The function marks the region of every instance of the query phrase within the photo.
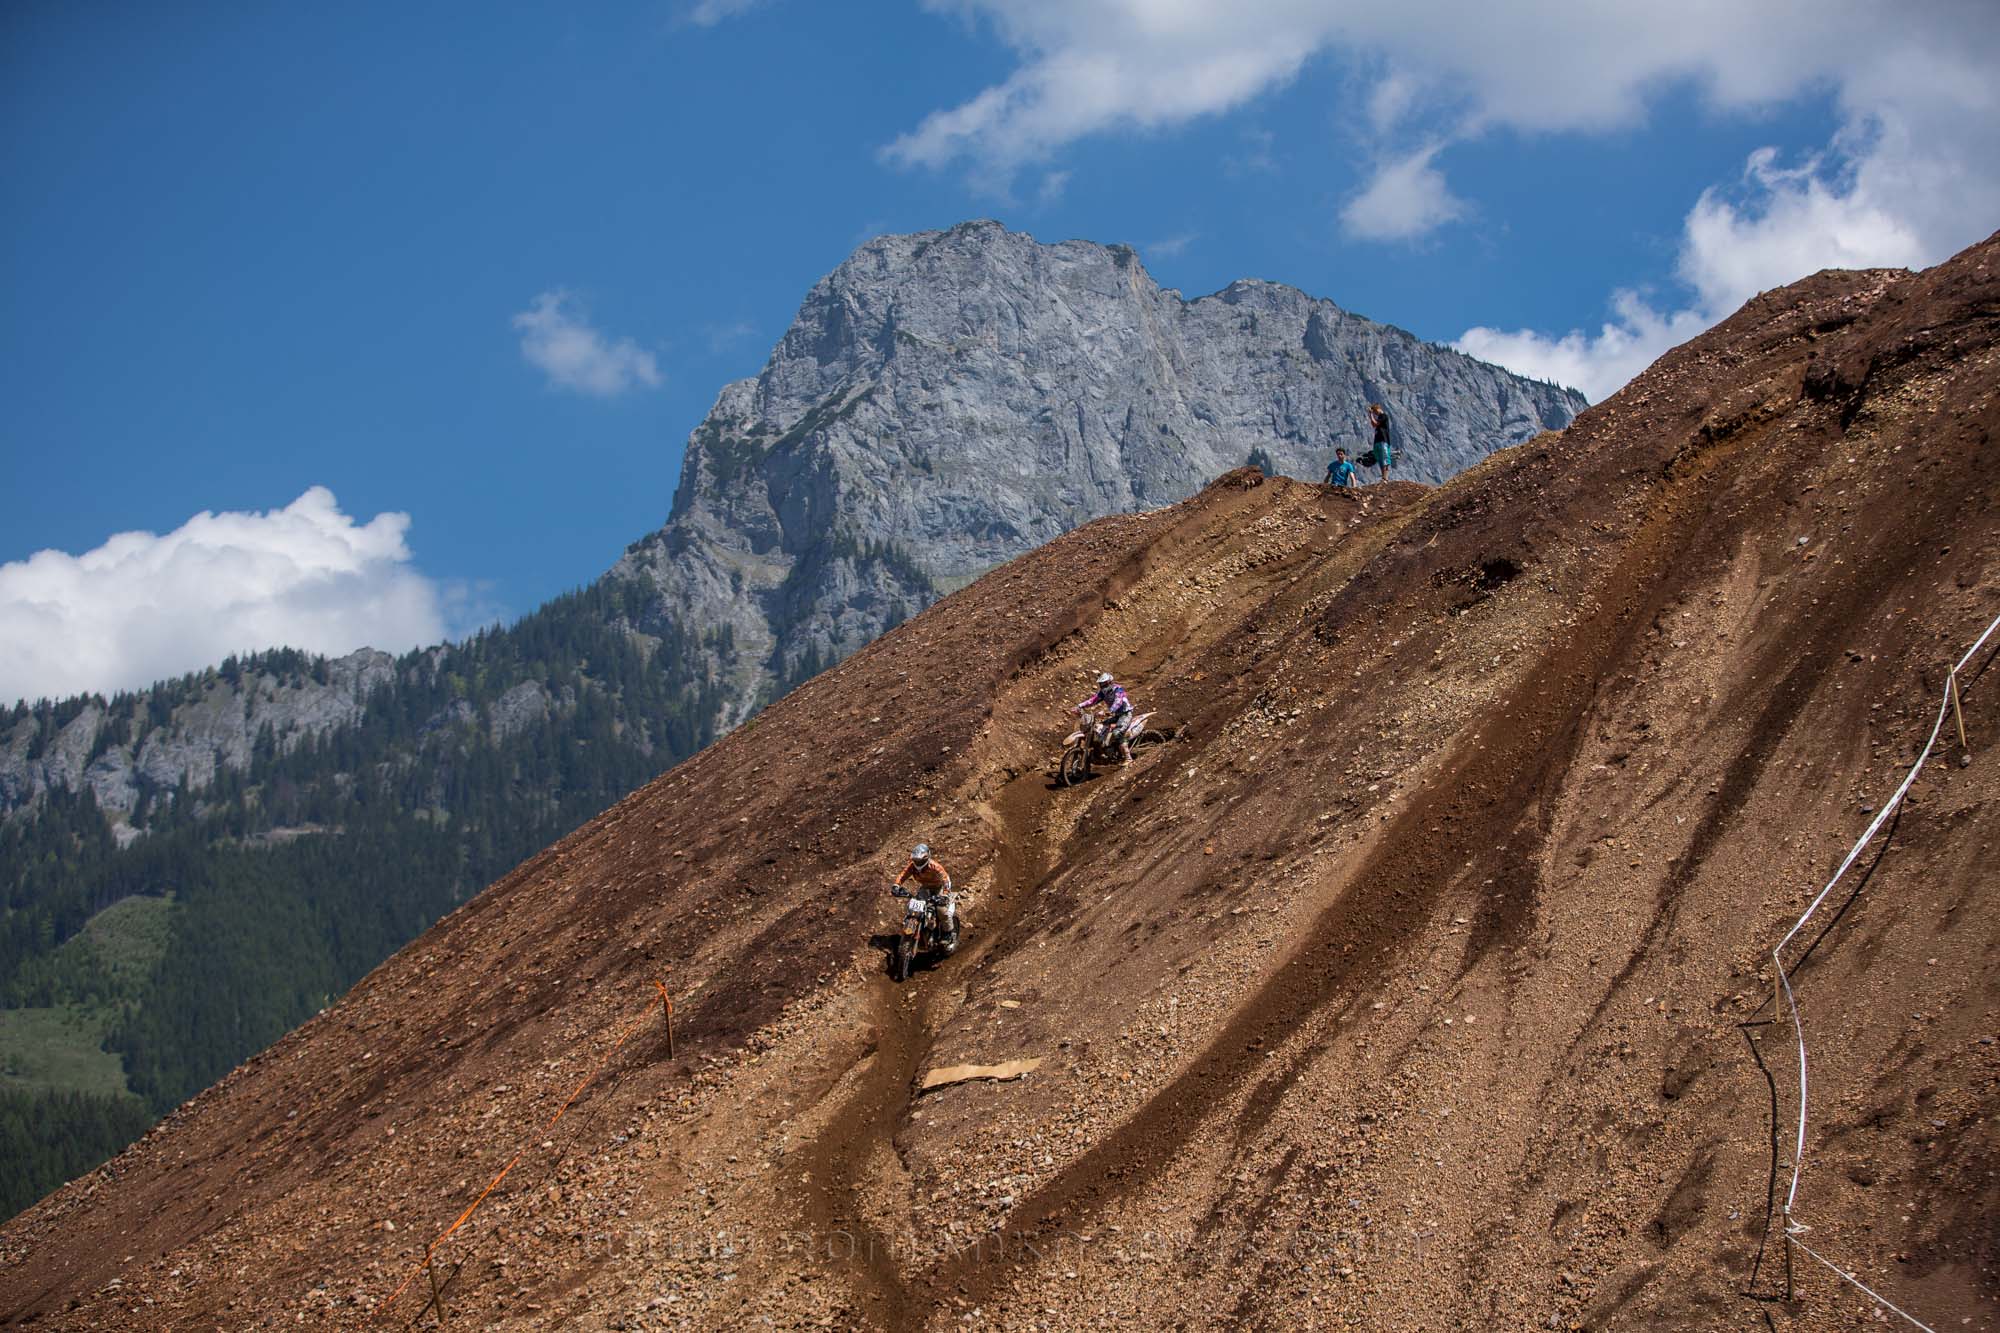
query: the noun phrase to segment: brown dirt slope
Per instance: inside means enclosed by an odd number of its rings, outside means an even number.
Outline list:
[[[1178,507],[1091,524],[944,601],[510,875],[372,974],[339,1004],[189,1103],[135,1147],[0,1230],[0,1321],[31,1328],[398,1327],[419,1319],[427,1283],[376,1307],[506,1160],[520,1163],[440,1254],[451,1328],[721,1327],[1832,1328],[1881,1316],[1769,1224],[1777,1149],[1797,1106],[1790,1045],[1770,1019],[1768,953],[1906,767],[1929,728],[1947,664],[2000,609],[2000,239],[1926,273],[1828,273],[1763,297],[1583,417],[1436,490],[1396,483],[1350,498],[1236,473]],[[1814,1096],[1798,1210],[1809,1243],[1936,1327],[2000,1327],[1995,1122],[2000,1113],[2000,682],[1984,655],[1966,681],[1967,765],[1953,739],[1859,872],[1798,982],[1812,1043]],[[899,988],[883,972],[884,884],[914,840],[928,838],[971,893],[967,947]],[[1066,703],[1106,666],[1183,736],[1073,790],[1047,781]],[[559,1122],[548,1118],[655,994],[655,977],[676,993],[676,1057],[650,1014]],[[1041,1058],[1025,1078],[916,1091],[928,1068]]]

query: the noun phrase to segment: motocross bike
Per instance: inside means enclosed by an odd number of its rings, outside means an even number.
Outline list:
[[[897,935],[892,963],[894,975],[898,983],[907,980],[914,962],[919,955],[938,946],[940,942],[941,930],[938,911],[928,897],[900,887],[891,887],[892,895],[906,900]]]
[[[1064,787],[1084,781],[1094,764],[1113,762],[1118,750],[1117,738],[1104,723],[1093,718],[1088,706],[1075,709],[1083,722],[1064,739],[1064,749],[1057,766],[1057,782]],[[1164,743],[1167,738],[1164,732],[1147,726],[1153,712],[1133,714],[1125,729],[1135,756],[1140,747]]]

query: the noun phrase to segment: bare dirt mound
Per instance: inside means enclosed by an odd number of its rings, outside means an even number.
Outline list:
[[[1787,1030],[1771,1025],[1769,953],[1915,756],[1954,657],[2000,610],[2000,242],[1925,273],[1830,273],[1762,298],[1583,417],[1436,490],[1396,483],[1351,497],[1237,472],[1182,506],[1096,523],[992,573],[821,678],[483,893],[306,1026],[185,1107],[133,1149],[0,1230],[0,1320],[47,1328],[403,1327],[420,1318],[427,1280],[379,1307],[505,1162],[517,1164],[438,1254],[450,1324],[485,1328],[884,1327],[1830,1328],[1890,1316],[1786,1241],[1770,1207],[1786,1186],[1797,1091]],[[1813,1247],[1933,1326],[2000,1326],[1995,1248],[2000,926],[2000,701],[1987,654],[1964,676],[1967,746],[1927,768],[1796,981],[1813,1046],[1813,1100],[1798,1206]],[[887,878],[915,839],[931,841],[970,893],[966,946],[899,987],[886,974]],[[1108,667],[1181,736],[1071,789],[1049,781],[1062,713]],[[1040,1059],[1022,1078],[919,1090],[928,1069]],[[678,1042],[668,1057],[654,982],[674,991]]]

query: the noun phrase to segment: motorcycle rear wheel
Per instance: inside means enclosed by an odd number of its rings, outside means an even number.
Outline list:
[[[1164,744],[1167,739],[1166,734],[1158,729],[1149,728],[1142,732],[1135,742],[1135,747],[1143,745],[1148,746]]]

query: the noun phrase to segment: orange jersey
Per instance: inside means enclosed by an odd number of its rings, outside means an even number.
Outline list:
[[[943,887],[950,879],[948,872],[939,860],[933,856],[925,866],[920,867],[913,861],[908,864],[896,880],[898,887],[914,877],[918,884],[927,889],[937,889]]]

